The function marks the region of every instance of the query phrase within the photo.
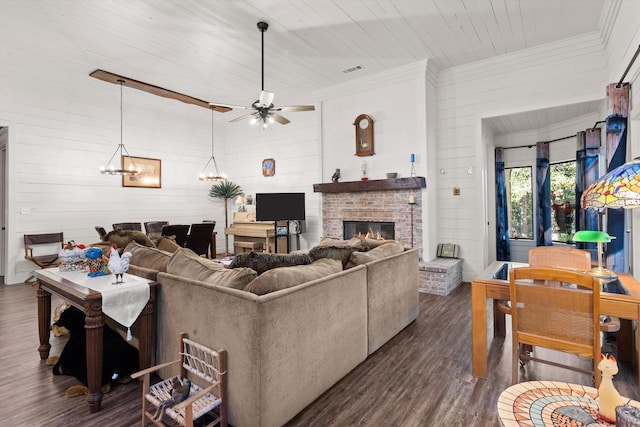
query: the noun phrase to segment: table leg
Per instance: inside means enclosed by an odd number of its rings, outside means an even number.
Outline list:
[[[41,360],[45,360],[48,358],[51,346],[50,341],[51,303],[51,294],[40,287],[40,282],[38,281],[38,285],[36,292],[38,304],[38,325],[40,345],[38,349]]]
[[[103,396],[101,390],[103,363],[103,332],[104,320],[101,307],[101,300],[88,302],[85,308],[86,358],[87,356],[87,384],[89,391],[87,398],[90,413],[98,412],[101,408],[101,401]]]
[[[137,320],[139,329],[139,364],[140,369],[145,369],[152,366],[153,334],[153,316],[155,300],[155,286],[150,286],[150,297],[148,302]]]
[[[472,282],[472,361],[472,374],[476,377],[487,378],[487,301],[486,303],[487,294],[486,285],[480,283]]]
[[[494,337],[499,336],[506,337],[506,317],[504,313],[498,309],[498,301],[493,299],[493,306],[494,328]]]

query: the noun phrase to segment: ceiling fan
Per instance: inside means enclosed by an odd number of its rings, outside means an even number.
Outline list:
[[[253,109],[253,112],[237,117],[229,122],[238,122],[246,119],[250,119],[250,123],[256,125],[261,123],[264,129],[270,124],[276,122],[284,125],[291,122],[278,112],[285,111],[293,112],[302,111],[314,111],[315,107],[311,105],[281,106],[275,106],[273,103],[275,93],[264,90],[264,34],[268,28],[267,22],[258,22],[257,26],[262,36],[262,88],[259,98],[250,107],[226,105],[224,104],[211,103],[212,108],[223,107],[245,109]]]

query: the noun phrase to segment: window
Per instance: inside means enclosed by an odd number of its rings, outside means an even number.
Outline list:
[[[509,237],[513,239],[533,239],[533,209],[532,186],[532,171],[531,167],[520,167],[516,168],[506,168],[505,172],[507,195],[507,209]]]
[[[576,161],[550,164],[550,180],[551,200],[552,216],[551,214],[552,234],[552,240],[560,242],[570,242],[572,237],[575,232],[575,198],[576,176]]]

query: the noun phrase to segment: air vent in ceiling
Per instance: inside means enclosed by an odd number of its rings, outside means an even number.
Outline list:
[[[349,73],[357,71],[363,69],[363,67],[359,65],[355,65],[357,66],[354,66],[344,70],[341,71],[344,73]]]

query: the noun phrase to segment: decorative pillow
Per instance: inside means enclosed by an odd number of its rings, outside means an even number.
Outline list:
[[[120,251],[128,245],[130,241],[135,241],[141,245],[151,247],[155,247],[154,243],[147,237],[145,233],[135,230],[113,230],[106,235],[103,240],[116,245]]]
[[[279,290],[288,288],[333,274],[342,271],[342,265],[339,260],[331,259],[319,259],[308,265],[302,265],[286,267],[280,267],[269,270],[260,275],[245,287],[244,290],[258,295],[262,295]]]
[[[347,269],[379,259],[387,257],[404,251],[403,245],[394,241],[393,243],[387,243],[379,246],[366,252],[353,252],[350,257],[348,262],[345,268]]]
[[[256,271],[258,275],[259,275],[270,269],[281,267],[285,267],[297,265],[305,265],[309,264],[313,261],[308,254],[275,254],[258,252],[250,251],[252,252],[241,253],[235,256],[235,257],[228,268],[248,267]]]
[[[258,276],[254,270],[248,268],[227,269],[219,263],[209,259],[198,256],[192,251],[186,248],[180,248],[171,255],[167,264],[167,273],[220,286],[238,289],[242,289],[254,279]]]
[[[175,239],[163,236],[156,239],[151,239],[157,248],[167,252],[172,253],[179,249],[180,247],[175,241]]]
[[[309,250],[309,255],[313,261],[323,258],[339,259],[344,267],[346,265],[352,253],[356,251],[364,251],[367,249],[362,239],[357,237],[347,240],[340,240],[323,238],[318,244],[318,245]]]
[[[128,244],[124,250],[124,252],[130,252],[132,255],[130,261],[131,264],[142,267],[161,272],[166,272],[166,267],[171,254],[171,253],[156,248],[143,246],[136,242],[134,240]]]

